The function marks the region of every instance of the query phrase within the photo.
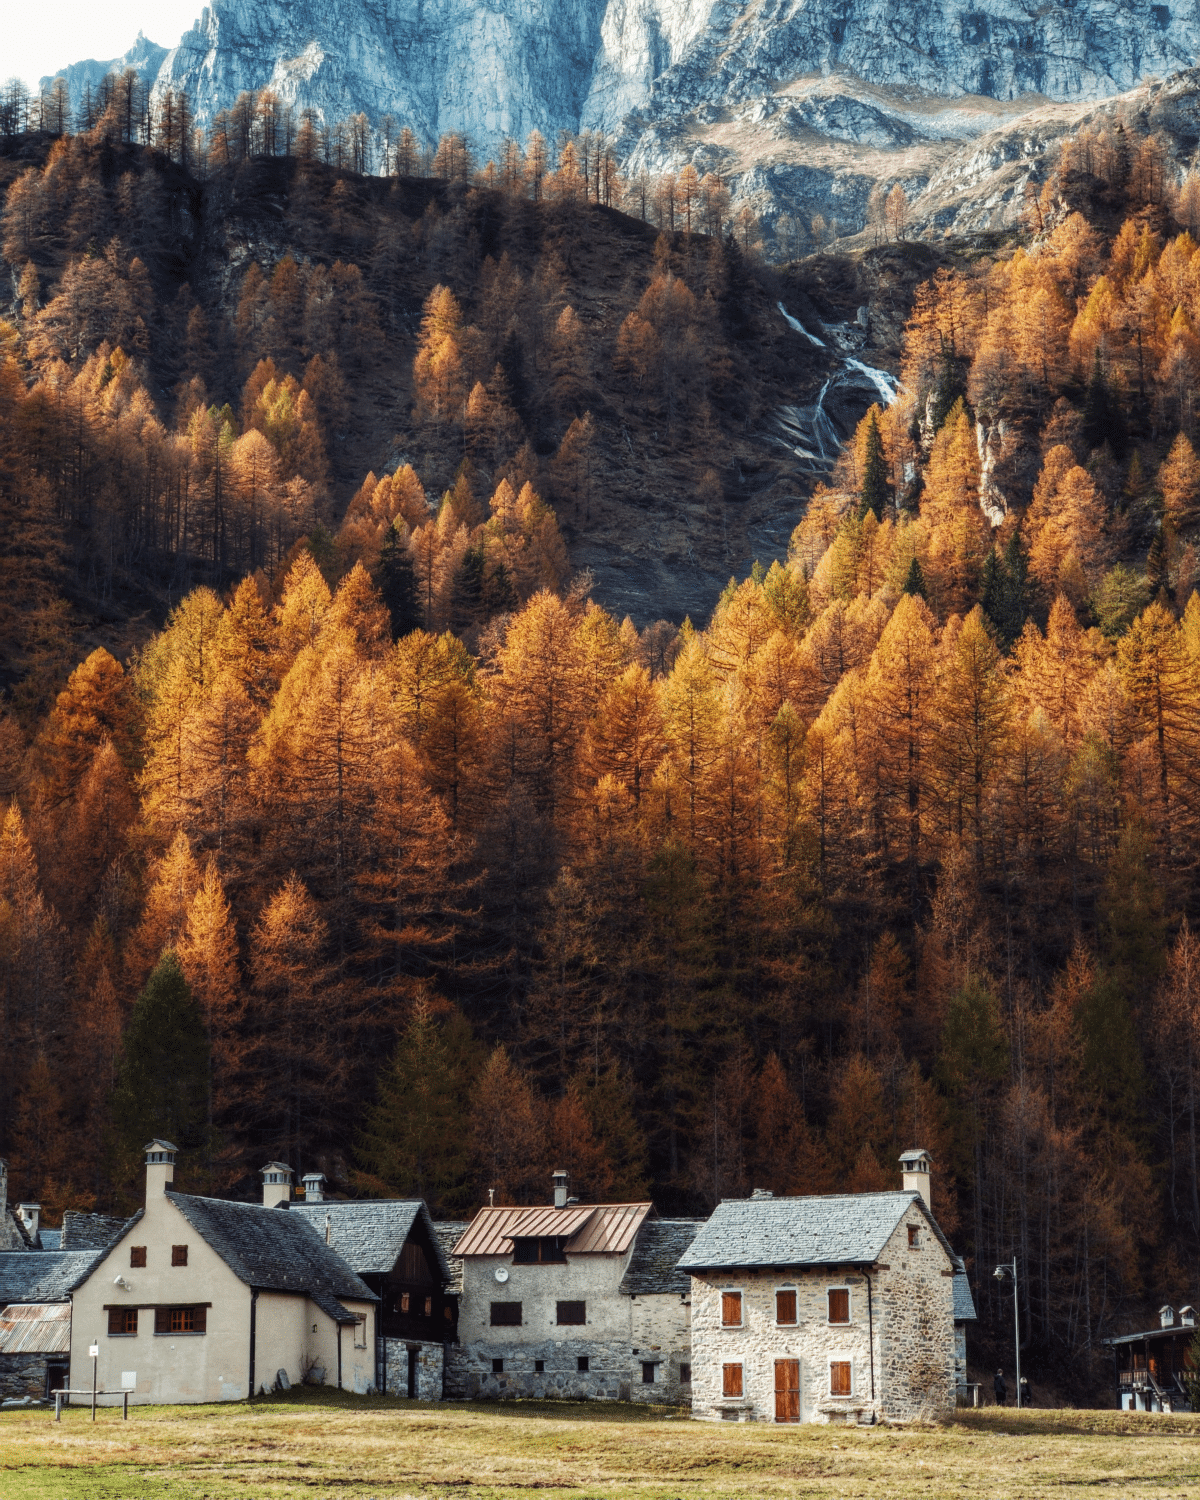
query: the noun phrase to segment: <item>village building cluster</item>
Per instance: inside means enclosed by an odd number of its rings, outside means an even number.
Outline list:
[[[694,1416],[711,1420],[868,1423],[936,1415],[952,1407],[966,1383],[965,1329],[976,1314],[965,1270],[931,1213],[930,1158],[923,1150],[905,1153],[900,1191],[782,1198],[757,1189],[749,1199],[723,1201],[708,1219],[660,1218],[651,1202],[588,1205],[571,1196],[566,1172],[554,1173],[551,1200],[540,1207],[482,1207],[468,1223],[437,1223],[422,1201],[332,1199],[322,1174],[308,1174],[294,1198],[292,1169],[276,1161],[262,1168],[262,1203],[250,1204],[176,1192],[175,1146],[159,1139],[146,1146],[146,1203],[128,1220],[67,1212],[60,1232],[41,1229],[37,1204],[8,1205],[6,1172],[0,1163],[0,1399],[42,1399],[58,1388],[128,1394],[133,1403],[236,1401],[303,1382],[426,1400],[517,1397],[630,1401],[690,1405]]]

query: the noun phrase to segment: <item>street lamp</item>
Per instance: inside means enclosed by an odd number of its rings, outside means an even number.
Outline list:
[[[996,1265],[993,1275],[999,1282],[1011,1276],[1014,1292],[1015,1367],[1016,1373],[1016,1397],[1017,1409],[1021,1407],[1020,1340],[1019,1305],[1018,1290],[1017,1261],[1015,1253],[1011,1265]]]

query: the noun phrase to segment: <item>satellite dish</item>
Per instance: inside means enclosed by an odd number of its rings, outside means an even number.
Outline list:
[[[505,1266],[500,1266],[496,1268],[494,1275],[497,1282],[503,1284],[507,1282],[509,1278],[509,1271]]]

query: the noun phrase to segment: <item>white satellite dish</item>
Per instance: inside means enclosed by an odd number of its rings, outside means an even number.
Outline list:
[[[495,1279],[498,1283],[503,1284],[507,1282],[509,1278],[509,1272],[507,1268],[503,1266],[498,1266],[495,1271]]]

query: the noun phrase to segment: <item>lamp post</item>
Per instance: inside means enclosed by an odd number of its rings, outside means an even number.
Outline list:
[[[1011,1265],[997,1265],[993,1274],[995,1279],[1002,1281],[1011,1275],[1013,1284],[1014,1298],[1014,1318],[1016,1397],[1017,1409],[1021,1407],[1020,1340],[1019,1306],[1017,1262],[1015,1253]]]

